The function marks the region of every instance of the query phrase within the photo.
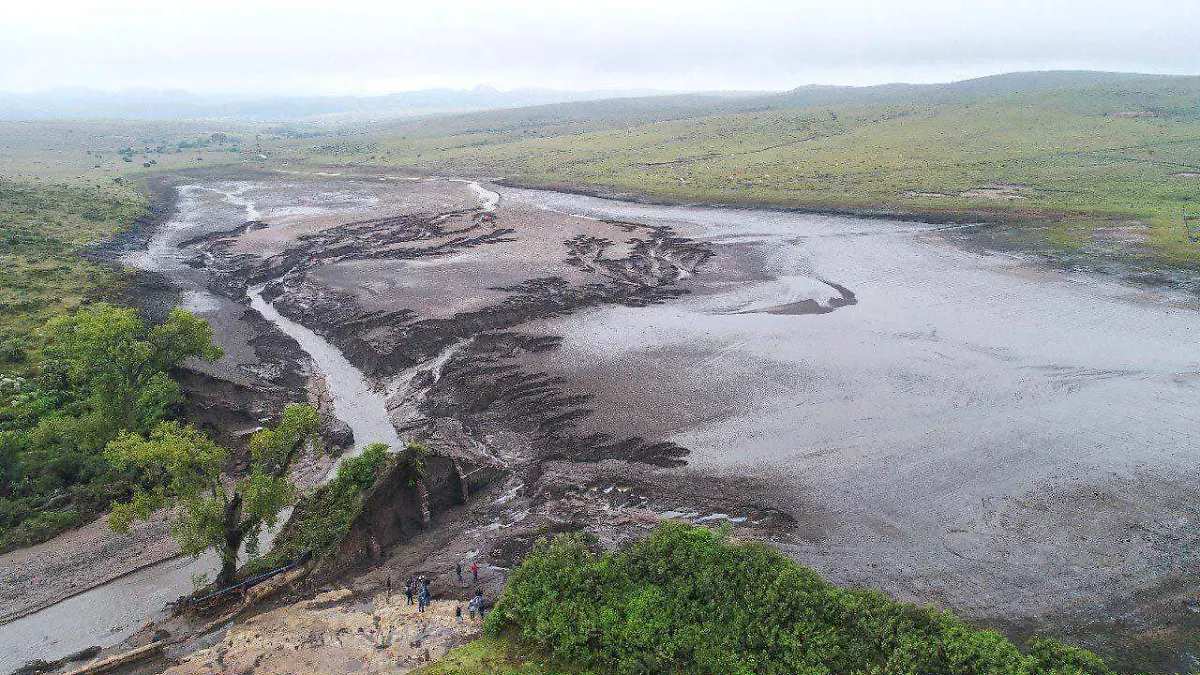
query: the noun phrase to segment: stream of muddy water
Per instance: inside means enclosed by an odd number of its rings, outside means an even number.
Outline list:
[[[359,454],[369,443],[382,442],[394,449],[401,448],[403,444],[389,416],[385,396],[366,377],[361,371],[350,363],[340,351],[317,333],[283,316],[262,296],[263,285],[248,288],[251,307],[296,341],[313,361],[316,368],[323,375],[332,398],[335,416],[349,425],[354,435],[355,444],[353,449],[342,455],[341,459]],[[328,477],[334,476],[338,468],[335,464]]]

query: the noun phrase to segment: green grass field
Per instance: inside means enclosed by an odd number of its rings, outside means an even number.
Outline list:
[[[47,120],[25,121],[0,120],[0,176],[37,182],[83,184],[91,185],[109,183],[114,178],[147,170],[178,169],[255,160],[260,139],[276,140],[280,135],[263,127],[218,121],[197,121],[161,122],[122,120]]]
[[[1123,253],[1186,266],[1200,265],[1200,246],[1186,239],[1181,216],[1186,207],[1200,212],[1200,78],[1123,76],[1108,82],[1065,85],[1010,93],[927,90],[876,97],[824,96],[827,102],[812,106],[812,96],[766,98],[756,111],[727,111],[757,107],[739,103],[675,103],[647,112],[641,106],[623,118],[612,110],[591,111],[583,104],[404,122],[332,142],[284,142],[278,154],[322,164],[380,164],[427,172],[454,172],[505,178],[524,183],[610,191],[667,200],[929,214],[958,219],[1036,224],[1049,242],[1067,248],[1114,245],[1113,229]]]
[[[130,186],[119,184],[96,185],[62,184],[41,185],[29,182],[0,179],[0,372],[22,374],[32,367],[29,356],[41,343],[40,328],[48,319],[76,308],[86,297],[98,295],[118,282],[120,274],[111,267],[87,260],[78,254],[84,245],[105,239],[146,212],[146,202]]]

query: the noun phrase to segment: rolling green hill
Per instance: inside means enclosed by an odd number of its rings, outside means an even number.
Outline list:
[[[1185,208],[1200,209],[1200,78],[1082,72],[1012,73],[943,85],[886,85],[878,87],[804,87],[784,94],[735,98],[679,96],[568,104],[408,121],[359,133],[348,144],[299,142],[278,149],[285,155],[320,163],[388,165],[416,170],[503,177],[511,181],[658,199],[929,215],[967,221],[1002,221],[1056,250],[1091,255],[1115,255],[1190,266],[1200,265],[1200,246],[1186,239],[1181,216]]]

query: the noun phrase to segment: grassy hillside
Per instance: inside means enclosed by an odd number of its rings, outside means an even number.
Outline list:
[[[1200,264],[1200,248],[1183,237],[1182,210],[1200,207],[1200,78],[1074,73],[1008,75],[947,85],[893,85],[875,88],[805,88],[781,95],[732,100],[642,101],[637,110],[617,110],[634,102],[580,103],[415,122],[361,133],[349,145],[296,143],[283,152],[314,162],[382,164],[425,171],[501,176],[521,182],[608,190],[661,199],[862,210],[886,210],[1036,225],[1045,240],[1063,249],[1104,249],[1188,266]]]

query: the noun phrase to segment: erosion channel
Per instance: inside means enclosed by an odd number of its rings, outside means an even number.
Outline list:
[[[1200,304],[1193,295],[1046,269],[1019,256],[975,253],[952,245],[935,224],[754,210],[650,205],[444,179],[366,172],[350,175],[291,173],[228,178],[186,177],[171,189],[178,212],[147,249],[187,306],[211,321],[228,355],[214,366],[197,366],[193,389],[201,414],[253,424],[281,399],[326,400],[359,444],[418,440],[441,456],[492,468],[503,476],[472,501],[435,518],[433,539],[379,553],[405,569],[448,569],[465,555],[501,571],[517,561],[539,533],[586,528],[609,544],[635,537],[665,517],[731,522],[740,535],[765,539],[839,583],[877,587],[905,600],[937,604],[1015,632],[1067,633],[1111,650],[1142,634],[1191,622],[1183,602],[1196,572],[1188,546],[1197,538],[1197,467]],[[156,596],[118,621],[53,631],[90,637],[13,658],[54,657],[78,647],[112,641],[162,607]],[[41,631],[37,612],[0,628],[0,648]],[[71,601],[105,604],[103,586]],[[222,406],[213,400],[224,386],[240,391]]]

